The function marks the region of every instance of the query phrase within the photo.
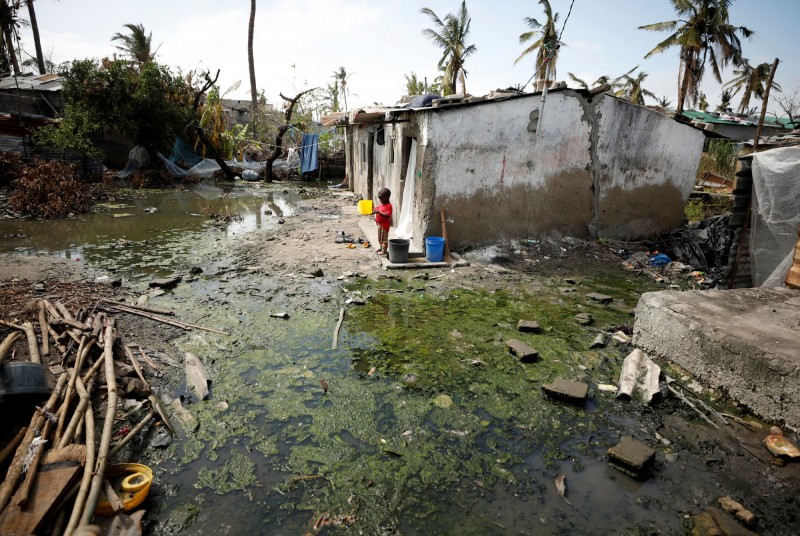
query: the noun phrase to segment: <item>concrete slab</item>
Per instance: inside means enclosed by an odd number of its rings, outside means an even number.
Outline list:
[[[385,269],[419,269],[446,268],[462,266],[469,266],[469,262],[460,257],[458,254],[451,252],[451,258],[452,262],[428,262],[424,255],[424,253],[414,248],[412,243],[409,248],[408,262],[404,263],[395,263],[389,262],[388,258],[382,256],[381,261]],[[378,241],[377,228],[373,216],[363,215],[359,219],[359,226],[364,235],[371,245],[373,250],[378,251]],[[389,239],[397,238],[394,232],[394,228],[390,228]]]
[[[580,405],[585,404],[588,396],[588,384],[581,382],[577,382],[560,378],[556,378],[551,384],[543,384],[542,388],[546,395],[569,402]]]
[[[612,466],[621,470],[627,474],[637,477],[645,476],[643,475],[655,457],[655,451],[645,443],[637,440],[630,436],[623,436],[618,444],[608,449],[607,453]]]
[[[511,353],[519,358],[524,363],[534,362],[538,360],[538,351],[530,347],[523,342],[517,339],[510,339],[505,342]]]
[[[786,288],[757,288],[751,289],[696,291],[664,291],[643,294],[635,310],[634,344],[683,368],[708,387],[720,389],[764,419],[783,422],[800,429],[800,292]]]
[[[518,331],[522,332],[531,333],[539,333],[542,331],[540,326],[538,322],[529,320],[519,320],[517,327]]]

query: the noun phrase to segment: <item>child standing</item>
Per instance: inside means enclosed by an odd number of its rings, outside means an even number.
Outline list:
[[[379,254],[384,255],[388,255],[388,239],[393,207],[389,201],[391,193],[387,188],[382,188],[378,193],[378,197],[380,204],[373,212],[376,217],[376,223],[378,227],[378,240],[380,247]]]

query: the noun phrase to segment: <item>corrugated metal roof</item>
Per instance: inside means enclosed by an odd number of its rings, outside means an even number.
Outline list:
[[[63,84],[63,77],[57,74],[47,74],[40,76],[10,76],[0,80],[0,90],[10,90],[14,89],[44,91],[61,91]]]
[[[758,123],[750,119],[740,119],[727,114],[715,113],[711,113],[694,110],[686,110],[681,113],[692,120],[699,122],[713,124],[720,124],[744,126],[756,126]],[[780,120],[776,120],[773,118],[765,117],[764,125],[787,128],[785,122]]]

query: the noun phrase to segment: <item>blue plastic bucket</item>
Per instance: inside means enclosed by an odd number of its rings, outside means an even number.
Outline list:
[[[442,262],[443,258],[445,242],[444,238],[440,237],[426,237],[425,240],[426,260],[429,262]]]

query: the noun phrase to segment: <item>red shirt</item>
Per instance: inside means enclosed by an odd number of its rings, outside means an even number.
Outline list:
[[[391,217],[393,208],[391,203],[382,203],[377,207],[376,212],[376,223],[385,230],[389,230],[391,222]]]

